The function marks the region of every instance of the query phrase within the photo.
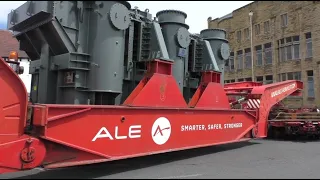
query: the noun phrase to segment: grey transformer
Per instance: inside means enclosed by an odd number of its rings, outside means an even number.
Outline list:
[[[146,62],[156,58],[174,62],[173,73],[178,85],[186,100],[189,101],[199,84],[201,77],[201,71],[208,70],[223,72],[226,61],[229,57],[229,47],[225,31],[218,29],[202,30],[200,35],[190,34],[189,27],[185,22],[188,14],[177,10],[166,10],[158,12],[153,18],[148,9],[142,11],[137,8],[132,8],[128,2],[122,1],[28,1],[8,14],[8,28],[13,31],[20,44],[20,49],[26,52],[31,60],[29,72],[32,76],[30,99],[34,103],[65,104],[77,104],[116,105],[121,104],[141,80],[146,69]],[[221,81],[223,86],[223,74]]]

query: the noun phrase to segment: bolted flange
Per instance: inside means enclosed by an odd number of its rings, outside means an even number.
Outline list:
[[[26,147],[28,148],[24,148],[21,152],[20,156],[22,161],[26,162],[24,163],[29,163],[33,161],[35,158],[35,149],[32,147]]]

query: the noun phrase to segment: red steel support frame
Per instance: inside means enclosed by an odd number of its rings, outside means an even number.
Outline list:
[[[264,122],[268,119],[268,116],[272,107],[281,101],[286,97],[290,95],[297,96],[301,95],[301,91],[303,88],[303,84],[301,81],[291,80],[280,82],[271,84],[265,85],[260,84],[262,83],[250,82],[232,83],[225,85],[224,89],[227,93],[234,94],[238,93],[239,94],[244,91],[248,94],[246,98],[259,99],[260,103],[259,109],[256,109],[258,114],[259,114],[258,118],[259,118],[257,126],[258,128],[258,133],[260,137],[262,136],[266,137],[267,131],[267,127]]]
[[[168,152],[249,140],[253,135],[258,138],[266,136],[267,121],[264,114],[278,98],[270,101],[271,86],[262,86],[252,89],[251,93],[260,96],[263,104],[263,108],[258,115],[256,110],[231,110],[226,93],[220,83],[220,73],[211,71],[203,72],[202,81],[188,106],[187,105],[172,74],[172,63],[160,60],[150,62],[147,73],[122,106],[71,105],[41,104],[33,105],[33,131],[27,135],[24,130],[26,125],[27,109],[27,94],[23,83],[4,61],[0,59],[0,86],[2,91],[0,105],[0,173],[19,171],[41,166],[45,168],[55,168],[95,163]],[[289,91],[299,88],[297,86]]]

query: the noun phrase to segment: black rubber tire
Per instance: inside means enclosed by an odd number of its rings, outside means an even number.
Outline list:
[[[267,138],[269,139],[273,139],[274,137],[274,127],[269,125],[268,124],[268,129]]]

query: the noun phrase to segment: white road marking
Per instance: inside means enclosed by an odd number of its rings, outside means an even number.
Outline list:
[[[202,176],[202,174],[192,174],[190,175],[186,175],[176,176],[172,176],[157,178],[158,179],[179,179],[183,178],[192,177]]]
[[[41,171],[47,171],[45,169],[38,167],[33,169]]]

